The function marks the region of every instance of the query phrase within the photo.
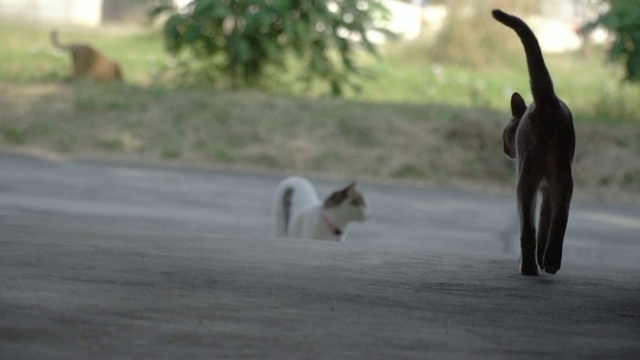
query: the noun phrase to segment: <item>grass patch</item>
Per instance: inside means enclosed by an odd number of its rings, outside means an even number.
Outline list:
[[[0,109],[6,116],[2,121],[2,136],[13,140],[2,143],[3,147],[21,148],[36,147],[53,152],[102,155],[126,159],[132,157],[153,162],[177,162],[201,166],[229,166],[267,170],[284,170],[288,172],[336,174],[343,178],[396,179],[428,184],[490,186],[512,190],[514,179],[513,164],[504,158],[501,147],[501,131],[508,114],[499,111],[443,105],[370,103],[341,99],[292,97],[249,90],[232,92],[193,88],[149,91],[145,88],[127,86],[103,88],[91,85],[60,85],[56,86],[0,84],[0,91],[13,93],[15,97],[32,104],[42,103],[54,93],[60,94],[58,100],[46,108],[10,103],[1,105]],[[636,161],[640,154],[640,126],[629,122],[615,124],[582,122],[577,127],[578,146],[574,169],[577,192],[606,196],[634,196],[640,194],[640,164]],[[97,102],[90,112],[76,108],[74,95],[90,93]],[[147,108],[134,106],[107,106],[110,102],[125,98],[131,105],[139,102],[151,104]],[[47,125],[57,124],[51,131],[34,131]],[[194,101],[200,105],[192,111],[187,110]],[[174,115],[181,106],[180,116]],[[209,98],[207,103],[197,99]]]
[[[161,151],[161,157],[165,159],[179,159],[182,154],[181,149],[175,146],[168,145],[164,147],[163,147]]]
[[[123,147],[122,143],[120,139],[105,139],[98,142],[98,146],[106,150],[111,151],[116,151],[122,149]]]
[[[56,138],[58,139],[53,140],[51,146],[50,144],[50,149],[54,152],[68,153],[72,151],[77,149],[77,145],[79,141],[78,135],[74,134],[71,134],[67,136],[60,136]]]
[[[12,144],[24,144],[27,140],[27,133],[23,130],[13,126],[2,126],[0,129],[0,134],[1,132],[3,139]]]
[[[444,42],[446,37],[438,43],[425,39],[388,45],[382,48],[382,61],[364,57],[359,61],[373,77],[362,79],[362,92],[346,94],[349,99],[370,103],[427,103],[474,108],[508,111],[509,97],[513,91],[520,91],[526,99],[531,100],[524,56],[517,38],[500,27],[489,27],[481,21],[473,32],[472,41],[462,40],[470,36],[468,29],[472,24],[456,23],[450,41],[456,41],[452,45]],[[622,71],[619,66],[606,63],[603,49],[594,48],[589,51],[570,54],[548,54],[547,59],[558,93],[571,106],[577,122],[639,122],[640,104],[636,100],[640,95],[640,86],[620,82]],[[146,29],[104,30],[70,28],[60,30],[62,42],[90,42],[121,64],[125,74],[125,82],[130,85],[154,88],[174,88],[186,82],[179,73],[166,77],[167,70],[172,68],[172,60],[164,51],[163,42],[158,30]],[[54,51],[49,42],[48,28],[2,23],[0,27],[0,42],[5,45],[0,56],[0,81],[17,84],[32,83],[57,83],[68,80],[70,72],[70,59],[68,55]],[[321,96],[327,92],[320,84],[303,85],[297,76],[304,70],[292,59],[290,63],[291,71],[284,75],[269,74],[273,81],[264,82],[264,89],[290,95],[305,93],[314,96]],[[95,105],[90,95],[79,99],[77,105],[80,109],[91,111]],[[204,97],[190,101],[190,110],[206,109],[208,99]],[[119,102],[111,102],[101,105],[113,108],[133,106],[125,99]],[[499,44],[490,39],[500,38]]]

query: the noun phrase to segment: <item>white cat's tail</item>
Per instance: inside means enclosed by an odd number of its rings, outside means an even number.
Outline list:
[[[275,236],[280,237],[288,237],[288,228],[291,217],[292,209],[292,199],[294,191],[294,188],[290,186],[281,186],[278,190],[276,195],[275,214]]]

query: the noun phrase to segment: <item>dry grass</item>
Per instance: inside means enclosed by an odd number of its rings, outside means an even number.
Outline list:
[[[254,91],[213,91],[209,89],[187,89],[175,90],[133,87],[124,85],[102,88],[87,84],[65,85],[22,85],[0,84],[0,150],[35,152],[41,154],[108,158],[132,161],[156,162],[321,175],[332,177],[403,181],[421,184],[435,184],[451,186],[472,186],[513,191],[513,165],[501,154],[501,130],[509,114],[493,111],[433,105],[366,103],[335,99],[310,99],[268,94]],[[574,168],[578,194],[614,199],[640,199],[640,127],[632,123],[617,124],[577,123],[578,149]]]

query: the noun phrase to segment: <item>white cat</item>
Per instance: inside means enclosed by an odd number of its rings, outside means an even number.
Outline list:
[[[353,221],[362,222],[367,219],[366,201],[362,194],[357,188],[356,181],[343,189],[332,193],[325,201],[321,202],[313,186],[307,179],[299,177],[289,177],[279,184],[276,192],[275,207],[275,235],[281,237],[289,237],[326,240],[341,241],[348,224]]]

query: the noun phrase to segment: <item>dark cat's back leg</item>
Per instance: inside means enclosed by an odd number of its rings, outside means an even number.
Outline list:
[[[550,193],[552,201],[552,210],[548,241],[545,251],[543,264],[546,273],[554,274],[560,269],[561,265],[564,238],[568,222],[569,212],[573,191],[573,182],[570,165],[559,175],[550,184]]]
[[[538,265],[536,259],[535,211],[536,207],[536,200],[540,179],[537,172],[533,166],[533,163],[527,159],[519,160],[519,174],[517,186],[517,191],[518,211],[520,222],[520,243],[521,247],[520,272],[523,275],[539,275]]]

